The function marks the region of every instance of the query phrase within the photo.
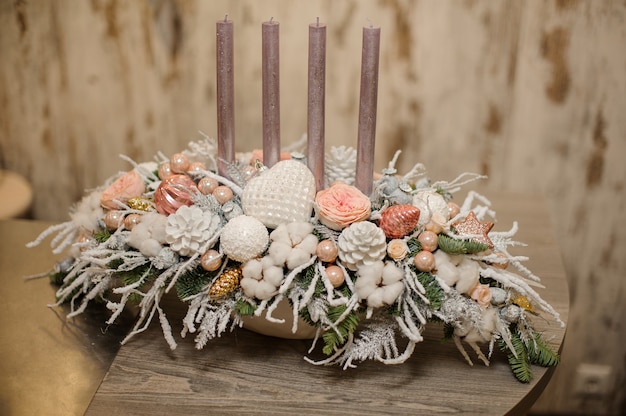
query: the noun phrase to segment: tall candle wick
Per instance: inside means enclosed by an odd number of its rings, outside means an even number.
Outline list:
[[[316,24],[318,28],[319,26],[319,17],[316,18]]]
[[[228,20],[228,14],[225,14],[224,22],[226,23]]]

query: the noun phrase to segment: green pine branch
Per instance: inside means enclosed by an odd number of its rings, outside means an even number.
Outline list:
[[[182,300],[191,296],[193,296],[201,292],[204,287],[213,279],[215,273],[209,273],[200,266],[195,267],[197,268],[192,269],[187,272],[180,275],[177,280],[175,286],[178,297]]]
[[[534,342],[532,341],[528,342],[528,356],[531,362],[544,367],[555,366],[560,362],[560,357],[558,353],[554,352],[550,346],[543,339],[539,333],[534,333]]]
[[[240,298],[235,301],[235,307],[234,305],[235,310],[239,315],[244,316],[250,316],[254,314],[257,308],[257,305],[253,304],[250,303],[243,299]]]
[[[445,234],[438,234],[438,245],[440,249],[449,254],[475,254],[486,250],[490,247],[486,244],[469,239],[461,240],[455,239]]]
[[[330,356],[335,350],[346,342],[349,335],[355,331],[359,323],[359,316],[353,311],[346,316],[344,320],[337,324],[336,329],[332,328],[326,331],[322,336],[323,340],[325,344],[322,350],[323,353]],[[336,322],[339,317],[346,311],[346,305],[330,306],[327,315],[327,316],[332,322]]]
[[[523,383],[529,383],[533,377],[531,366],[531,362],[528,356],[526,347],[518,332],[511,330],[511,342],[515,350],[515,354],[511,351],[509,349],[504,340],[499,339],[498,343],[501,350],[507,352],[507,358],[512,371],[516,378]]]

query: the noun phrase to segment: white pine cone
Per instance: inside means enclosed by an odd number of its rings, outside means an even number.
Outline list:
[[[383,259],[386,254],[386,238],[384,232],[373,223],[366,221],[360,221],[352,224],[341,233],[338,239],[338,245],[339,257],[345,266],[351,270],[356,270],[361,266],[367,266]]]
[[[196,206],[188,206],[182,205],[175,213],[168,216],[166,228],[166,241],[173,250],[184,256],[195,254],[205,242],[209,240],[219,229],[220,220],[218,216],[209,211],[204,211],[200,208]]]
[[[325,170],[326,186],[330,186],[334,182],[338,180],[350,185],[354,185],[356,166],[356,159],[357,153],[355,148],[343,146],[332,147],[326,156],[325,163]]]

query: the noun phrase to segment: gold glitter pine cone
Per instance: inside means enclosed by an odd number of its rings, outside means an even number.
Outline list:
[[[238,288],[242,275],[241,268],[230,268],[232,269],[225,270],[215,281],[212,285],[209,290],[209,298],[221,298],[225,297],[231,293]]]

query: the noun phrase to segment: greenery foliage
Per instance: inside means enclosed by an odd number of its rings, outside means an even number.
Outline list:
[[[442,233],[438,235],[438,245],[440,249],[449,254],[475,254],[486,250],[490,247],[486,244],[469,239],[461,240],[455,239]]]

